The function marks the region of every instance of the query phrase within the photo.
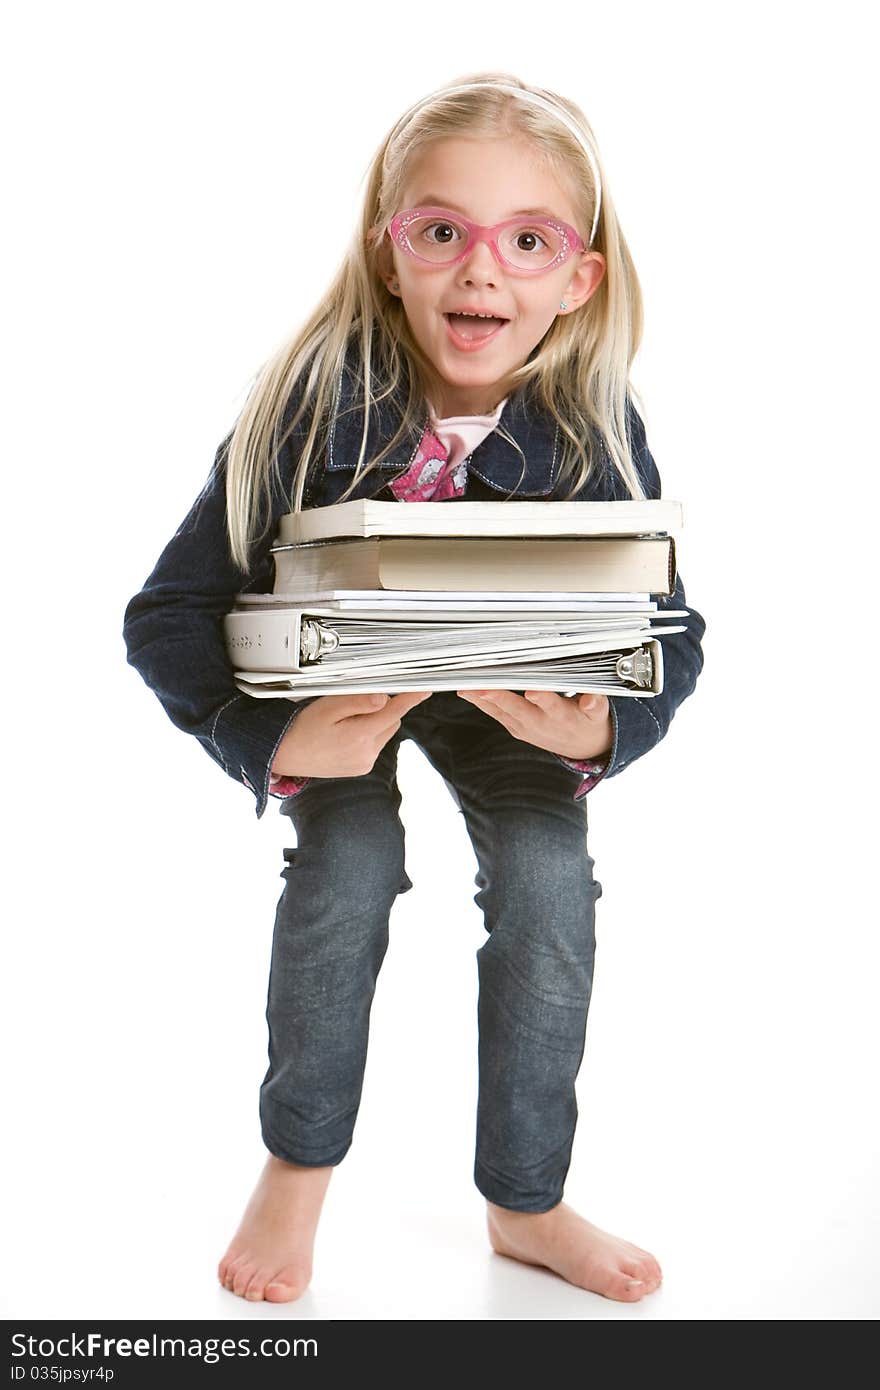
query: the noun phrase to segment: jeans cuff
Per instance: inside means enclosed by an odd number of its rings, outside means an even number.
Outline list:
[[[270,1121],[268,1112],[269,1106],[264,1102],[260,1107],[262,1139],[265,1147],[272,1155],[286,1162],[302,1167],[318,1167],[335,1166],[340,1164],[352,1145],[352,1136],[348,1136],[332,1150],[320,1152],[316,1144],[298,1148],[295,1141],[292,1142],[280,1136]]]
[[[551,1210],[562,1201],[564,1184],[561,1183],[557,1192],[548,1196],[537,1193],[524,1194],[523,1190],[515,1188],[492,1174],[477,1161],[474,1168],[474,1181],[481,1194],[489,1201],[496,1205],[510,1210],[536,1214]]]

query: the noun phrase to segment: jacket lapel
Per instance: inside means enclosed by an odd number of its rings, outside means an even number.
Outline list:
[[[559,465],[559,433],[557,423],[530,400],[526,391],[513,392],[505,405],[498,426],[476,448],[466,461],[468,470],[498,492],[515,496],[546,496],[552,492],[557,480]],[[355,469],[360,447],[364,410],[355,393],[354,378],[347,363],[338,388],[336,418],[327,444],[326,467],[331,471]],[[365,462],[380,451],[380,441],[388,441],[396,433],[403,415],[403,395],[392,395],[380,401],[370,413]],[[422,436],[431,422],[426,408],[419,431],[404,440],[378,465],[383,475],[405,473],[413,463]],[[515,443],[511,443],[499,433],[502,428]]]

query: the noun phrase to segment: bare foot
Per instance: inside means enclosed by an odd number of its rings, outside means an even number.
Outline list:
[[[603,1231],[580,1216],[563,1202],[547,1212],[535,1214],[512,1211],[487,1202],[487,1215],[490,1242],[497,1253],[552,1270],[576,1286],[619,1301],[635,1302],[658,1287],[662,1279],[662,1272],[656,1259],[643,1249]]]
[[[296,1166],[269,1155],[265,1166],[236,1233],[218,1267],[218,1279],[226,1289],[251,1301],[287,1302],[299,1298],[311,1280],[314,1239],[323,1202],[333,1169]]]

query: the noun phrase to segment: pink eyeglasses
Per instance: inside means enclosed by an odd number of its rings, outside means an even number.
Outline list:
[[[474,223],[460,214],[438,207],[420,207],[399,212],[390,223],[389,232],[396,245],[420,261],[434,265],[452,266],[460,263],[479,240],[488,243],[498,263],[516,274],[544,273],[561,265],[574,254],[587,249],[579,234],[567,224],[555,218],[518,216],[489,227]],[[521,244],[526,238],[529,245]]]

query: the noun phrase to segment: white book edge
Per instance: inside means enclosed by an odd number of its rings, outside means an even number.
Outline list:
[[[507,502],[404,503],[352,498],[346,502],[284,514],[279,520],[275,544],[286,544],[344,536],[361,539],[384,534],[402,536],[418,535],[491,536],[526,539],[543,537],[608,535],[613,536],[664,535],[684,529],[682,503],[666,499],[566,502],[517,502],[515,512]],[[454,505],[454,513],[445,510]]]

